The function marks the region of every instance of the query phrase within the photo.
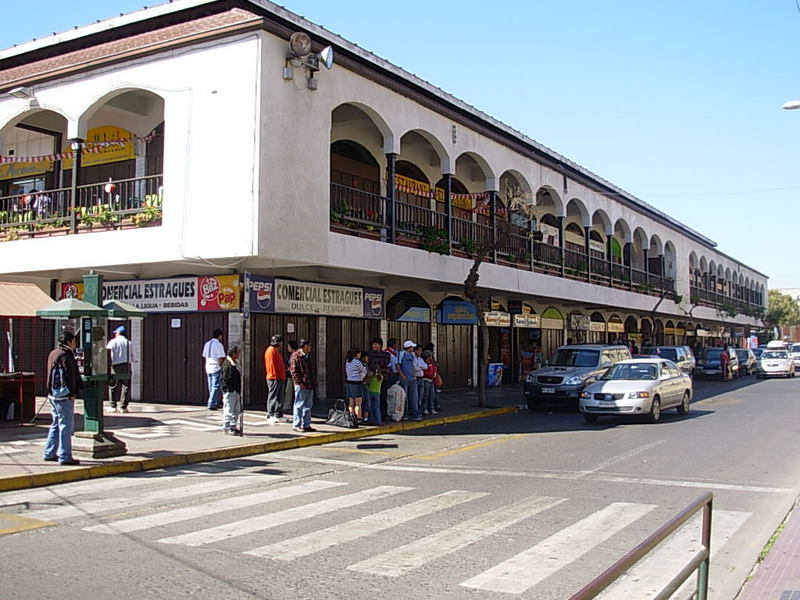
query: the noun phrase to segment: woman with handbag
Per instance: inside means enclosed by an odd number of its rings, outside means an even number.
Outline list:
[[[348,409],[356,418],[360,423],[362,420],[362,403],[364,386],[364,382],[367,372],[367,368],[361,360],[361,350],[353,349],[347,352],[345,368],[346,380],[346,394],[348,398]]]

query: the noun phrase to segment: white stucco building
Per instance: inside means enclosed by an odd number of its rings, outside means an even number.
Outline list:
[[[462,285],[475,247],[491,239],[495,248],[479,273],[493,327],[490,354],[507,367],[507,383],[525,375],[538,348],[546,355],[566,340],[691,343],[700,338],[743,338],[757,325],[766,301],[767,276],[718,251],[712,240],[515,130],[348,41],[268,1],[179,0],[0,51],[0,279],[35,282],[55,297],[81,290],[73,284],[91,269],[104,275],[110,294],[146,307],[153,314],[132,329],[143,360],[136,370],[136,395],[147,400],[203,402],[201,344],[217,326],[243,344],[252,403],[261,404],[264,347],[273,333],[314,342],[322,393],[341,394],[343,353],[350,347],[367,348],[373,335],[435,343],[446,386],[459,387],[475,382],[477,337]],[[290,34],[307,33],[313,43],[309,56],[288,59]],[[334,66],[315,72],[304,65],[326,46],[334,48]],[[518,201],[532,208],[515,211]]]

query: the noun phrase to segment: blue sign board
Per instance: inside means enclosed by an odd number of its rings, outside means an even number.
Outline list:
[[[446,300],[441,303],[441,308],[439,316],[439,322],[445,324],[475,325],[479,323],[477,312],[474,305],[471,302]]]

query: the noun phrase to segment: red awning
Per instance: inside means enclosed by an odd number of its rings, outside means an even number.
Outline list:
[[[55,302],[35,284],[23,283],[0,282],[0,317],[36,317],[36,311],[51,305]]]

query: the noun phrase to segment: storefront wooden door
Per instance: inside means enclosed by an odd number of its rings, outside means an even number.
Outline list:
[[[202,350],[205,343],[211,336],[214,329],[222,329],[227,335],[228,313],[209,312],[205,313],[151,314],[143,320],[142,333],[142,354],[140,358],[142,371],[142,400],[146,402],[157,402],[204,405],[209,397]],[[223,338],[223,344],[227,350],[230,340]]]
[[[473,327],[468,325],[437,324],[437,340],[435,351],[438,367],[445,389],[452,389],[465,388],[470,386],[472,375],[472,333]]]
[[[248,391],[244,400],[244,405],[260,409],[266,409],[266,373],[264,361],[264,354],[272,336],[277,335],[282,335],[285,342],[289,340],[298,341],[302,339],[308,340],[312,346],[312,362],[316,363],[314,357],[317,350],[317,316],[254,314],[250,316],[249,324],[250,330],[250,361]],[[284,352],[289,348],[284,344]]]
[[[47,393],[45,382],[47,375],[47,356],[56,346],[55,333],[55,321],[35,318],[13,318],[13,338],[14,366],[16,371],[35,372],[35,393],[42,396]],[[10,318],[1,318],[0,323],[0,371],[10,370],[7,333],[10,325]]]
[[[431,330],[430,323],[412,322],[388,321],[388,338],[397,338],[397,349],[402,351],[402,345],[405,340],[410,340],[422,346],[431,341]]]
[[[326,329],[326,388],[328,398],[343,398],[345,393],[344,387],[345,379],[344,368],[347,351],[351,349],[359,349],[363,352],[370,352],[372,338],[380,336],[380,321],[373,319],[359,319],[335,317],[328,317]]]

